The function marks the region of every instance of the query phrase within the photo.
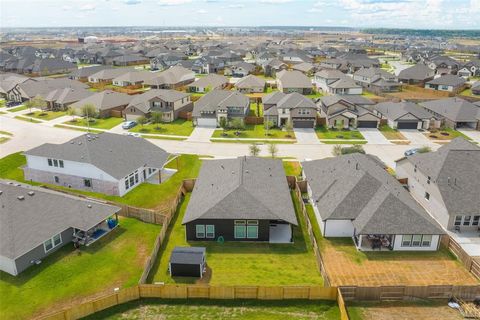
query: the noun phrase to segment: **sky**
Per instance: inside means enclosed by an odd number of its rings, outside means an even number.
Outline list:
[[[0,27],[51,27],[74,26],[345,26],[357,28],[368,27],[415,28],[430,29],[480,29],[480,0],[0,0]]]

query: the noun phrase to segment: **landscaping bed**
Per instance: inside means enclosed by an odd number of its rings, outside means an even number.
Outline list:
[[[424,133],[424,135],[428,138],[432,140],[451,140],[458,137],[461,137],[467,140],[471,140],[472,139],[468,137],[462,133],[458,131],[452,129],[446,128],[447,129],[439,130],[431,130],[430,133]]]
[[[64,111],[35,111],[31,113],[24,114],[24,116],[49,121],[47,120],[52,120],[60,117],[66,115],[66,112]]]
[[[194,129],[192,122],[193,121],[189,121],[181,119],[178,119],[169,123],[151,124],[147,124],[143,125],[143,126],[139,124],[128,131],[135,132],[145,134],[158,134],[171,135],[186,136],[190,136],[190,135]]]
[[[220,243],[213,241],[195,241],[187,242],[185,238],[185,226],[181,223],[191,195],[187,194],[172,222],[165,241],[161,249],[161,254],[152,269],[150,279],[153,283],[157,282],[172,283],[206,283],[214,285],[322,285],[323,281],[317,266],[311,243],[305,229],[305,222],[302,215],[299,215],[299,204],[295,196],[293,197],[300,226],[293,229],[294,244],[272,244],[261,242],[257,243],[245,242],[230,242]],[[204,278],[171,277],[168,272],[168,262],[172,251],[175,246],[199,246],[206,247],[208,268]]]
[[[258,140],[267,139],[290,139],[294,140],[295,138],[293,131],[289,133],[278,128],[272,128],[268,130],[268,135],[266,135],[267,130],[265,128],[263,124],[258,125],[246,125],[244,129],[237,130],[235,129],[229,129],[224,132],[221,128],[214,131],[212,138],[241,138],[260,139]],[[237,135],[236,133],[240,133]]]
[[[125,319],[168,320],[199,319],[205,320],[230,319],[234,320],[237,319],[248,320],[259,319],[279,320],[287,319],[314,319],[335,320],[340,319],[340,313],[335,301],[286,300],[280,301],[254,300],[218,300],[196,299],[185,300],[181,299],[145,299],[131,302],[107,309],[83,319],[86,320],[103,319],[102,320]]]
[[[363,136],[359,131],[355,130],[333,129],[329,129],[324,126],[319,126],[315,128],[315,130],[317,136],[320,140],[325,139],[330,139],[347,140],[351,139],[360,140],[366,140]]]
[[[41,121],[35,119],[30,117],[20,116],[15,116],[14,118],[18,120],[20,120],[28,122],[37,123],[41,123]]]
[[[73,126],[86,127],[88,126],[92,128],[103,129],[110,129],[118,125],[124,121],[123,118],[111,117],[109,118],[101,118],[97,119],[91,118],[89,122],[90,123],[87,123],[87,119],[83,118],[77,118],[74,120],[70,120],[63,123],[64,124]]]
[[[68,244],[43,260],[41,264],[31,267],[16,277],[0,271],[0,302],[1,310],[0,319],[27,319],[40,312],[46,312],[66,306],[84,297],[113,291],[115,287],[127,287],[137,284],[143,271],[144,264],[153,247],[156,237],[162,226],[144,223],[134,219],[120,217],[120,223],[118,228],[89,247],[82,247],[76,250]]]

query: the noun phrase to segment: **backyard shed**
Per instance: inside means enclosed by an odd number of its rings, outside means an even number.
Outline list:
[[[169,266],[170,275],[173,276],[196,277],[202,277],[206,267],[206,247],[175,247],[170,257]]]

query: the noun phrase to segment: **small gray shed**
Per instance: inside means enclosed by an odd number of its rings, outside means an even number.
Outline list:
[[[206,268],[206,247],[175,247],[170,257],[169,266],[169,271],[171,276],[198,277],[202,278]]]

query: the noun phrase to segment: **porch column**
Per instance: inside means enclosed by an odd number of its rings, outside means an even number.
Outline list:
[[[360,249],[362,244],[362,240],[363,236],[361,235],[359,235],[358,238],[358,249]]]

